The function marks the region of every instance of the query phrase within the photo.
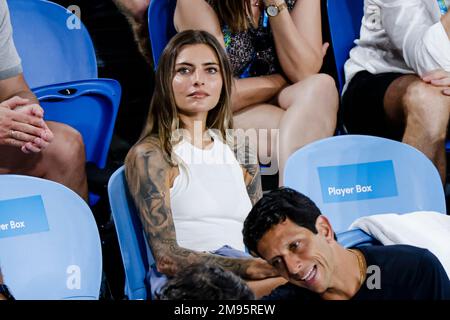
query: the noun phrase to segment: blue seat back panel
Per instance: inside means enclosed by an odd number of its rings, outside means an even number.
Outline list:
[[[176,31],[173,22],[173,18],[176,5],[176,0],[151,0],[148,12],[148,21],[150,41],[151,43],[154,66],[155,70],[159,62],[159,58],[165,47],[169,41],[176,33]]]
[[[52,2],[44,1],[8,0],[10,10],[14,41],[22,61],[25,78],[31,88],[57,83],[88,79],[97,78],[97,65],[94,47],[88,32],[84,25],[80,23],[80,29],[68,29],[67,24],[72,14],[63,7]]]
[[[113,217],[116,229],[125,270],[126,279],[125,292],[129,299],[145,299],[151,295],[147,296],[148,288],[146,281],[146,276],[150,265],[154,263],[153,257],[147,255],[148,249],[147,243],[145,239],[142,226],[132,199],[129,194],[123,166],[112,175],[108,184],[108,193]]]
[[[10,224],[10,220],[23,221],[23,229],[6,237],[0,237],[0,263],[5,280],[17,299],[98,299],[100,288],[102,272],[102,255],[99,235],[93,215],[86,203],[76,194],[71,190],[55,182],[27,176],[9,175],[0,175],[0,224]]]
[[[380,242],[363,231],[359,229],[353,229],[336,234],[338,242],[344,247],[348,248],[371,245],[381,245]]]
[[[363,15],[363,10],[364,0],[328,0],[327,5],[328,17],[333,51],[337,70],[340,92],[345,82],[344,73],[344,65],[349,56],[349,51],[355,46],[354,41],[359,38],[361,23]]]
[[[295,152],[287,161],[285,172],[285,185],[301,192],[309,196],[329,219],[336,232],[345,231],[353,221],[360,217],[374,214],[391,213],[404,213],[422,210],[446,213],[445,199],[442,185],[438,172],[430,160],[420,152],[409,145],[386,139],[367,136],[345,135],[325,139],[312,143]]]
[[[66,123],[76,129],[81,133],[85,145],[87,161],[93,162],[102,169],[105,165],[120,101],[121,92],[121,88],[118,82],[114,80],[100,79],[91,79],[93,80],[80,81],[36,88],[34,92],[38,98],[45,112],[44,118],[48,120]]]

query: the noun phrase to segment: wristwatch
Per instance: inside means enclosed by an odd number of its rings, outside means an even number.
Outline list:
[[[287,6],[286,2],[283,1],[281,4],[267,4],[265,9],[268,16],[271,17],[275,17],[283,10],[287,8]]]
[[[0,295],[3,295],[6,299],[7,300],[15,300],[14,296],[11,294],[6,284],[0,284]]]

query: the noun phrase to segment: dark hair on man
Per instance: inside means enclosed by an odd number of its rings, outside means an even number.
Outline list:
[[[227,271],[216,265],[208,264],[193,264],[184,269],[168,280],[168,281],[161,290],[161,300],[255,300],[254,294],[243,280],[232,272]]]
[[[284,221],[288,218],[297,225],[305,228],[317,235],[317,231],[315,224],[317,219],[321,214],[320,210],[310,198],[290,188],[282,187],[271,191],[264,195],[254,206],[245,220],[243,229],[244,243],[252,254],[260,255],[257,250],[257,245],[266,232],[267,232],[274,226]]]

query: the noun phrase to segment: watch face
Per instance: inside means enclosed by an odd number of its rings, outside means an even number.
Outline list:
[[[278,15],[278,8],[276,6],[272,5],[271,5],[269,6],[268,6],[266,10],[268,15],[273,17]]]

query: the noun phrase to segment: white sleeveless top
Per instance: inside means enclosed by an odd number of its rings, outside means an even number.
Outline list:
[[[215,250],[225,245],[244,251],[242,231],[244,221],[252,207],[245,184],[242,169],[229,146],[215,138],[210,148],[201,150],[184,140],[174,147],[174,152],[182,159],[183,164],[178,166],[180,173],[176,178],[170,192],[171,206],[178,244],[185,248],[198,251],[210,251]]]

